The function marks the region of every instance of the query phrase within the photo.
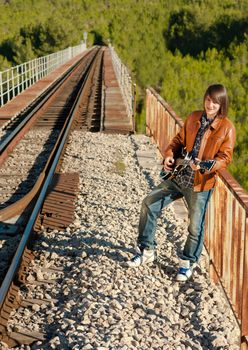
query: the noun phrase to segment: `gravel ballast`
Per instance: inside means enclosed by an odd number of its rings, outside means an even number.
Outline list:
[[[175,281],[178,261],[177,254],[183,247],[187,234],[187,219],[176,216],[173,204],[165,209],[158,221],[157,238],[159,259],[157,263],[135,269],[125,267],[125,261],[134,254],[141,201],[155,183],[159,182],[159,169],[155,166],[150,170],[141,168],[136,151],[156,150],[146,136],[111,135],[76,131],[72,134],[63,165],[63,172],[80,172],[80,188],[76,209],[76,218],[73,224],[64,231],[40,232],[35,249],[35,256],[28,278],[30,282],[22,291],[23,298],[38,300],[28,308],[19,308],[12,316],[9,327],[13,332],[22,329],[29,331],[45,332],[46,339],[29,346],[23,345],[17,349],[31,349],[116,350],[153,350],[188,350],[239,349],[239,330],[229,306],[220,288],[209,281],[207,269],[207,256],[204,252],[192,279],[183,285]],[[32,284],[33,280],[41,283]]]

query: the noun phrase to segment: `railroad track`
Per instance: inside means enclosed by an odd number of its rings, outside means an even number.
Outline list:
[[[18,289],[26,281],[28,266],[32,258],[31,246],[35,236],[34,233],[44,227],[50,229],[67,227],[73,220],[74,206],[79,179],[78,174],[63,174],[59,172],[70,133],[74,128],[85,130],[98,131],[101,127],[101,96],[103,48],[96,47],[88,52],[75,66],[45,93],[23,114],[7,125],[0,145],[0,225],[1,240],[0,259],[0,340],[12,346],[27,342],[27,335],[13,335],[8,332],[8,320],[12,309],[18,307],[21,302],[18,297]],[[30,342],[35,340],[30,336]]]

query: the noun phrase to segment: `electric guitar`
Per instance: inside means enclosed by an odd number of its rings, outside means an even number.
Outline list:
[[[216,162],[215,160],[210,160],[196,161],[192,156],[190,152],[187,152],[184,157],[185,158],[177,158],[175,162],[174,168],[171,171],[167,172],[163,169],[162,170],[161,169],[160,176],[163,180],[172,179],[182,172],[182,170],[186,168],[192,160],[193,160],[195,164],[200,166],[200,172],[204,174],[205,170],[211,171]]]

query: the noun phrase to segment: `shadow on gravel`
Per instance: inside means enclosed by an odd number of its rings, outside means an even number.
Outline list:
[[[177,272],[177,268],[178,268],[175,264],[175,260],[171,257],[177,255],[179,257],[183,249],[184,244],[184,240],[182,240],[182,235],[180,232],[176,232],[175,230],[177,226],[166,218],[166,215],[163,211],[160,218],[161,222],[163,228],[164,226],[166,231],[165,236],[166,234],[165,243],[159,246],[159,255],[157,259],[157,264],[167,276],[170,280],[174,280]],[[175,255],[167,254],[167,245],[172,246],[175,253]]]
[[[0,247],[1,251],[0,268],[0,287],[5,277],[12,260],[13,257],[16,251],[18,245],[21,239],[21,235],[12,235],[4,234],[4,232],[1,232],[0,240],[1,242]]]
[[[80,240],[78,237],[74,238],[69,234],[67,235],[63,233],[63,237],[68,237],[68,239],[61,238],[59,241],[59,246],[51,247],[49,243],[49,238],[43,238],[44,242],[48,244],[46,251],[51,253],[55,253],[61,256],[67,256],[76,257],[84,252],[89,256],[96,256],[103,255],[114,261],[124,262],[126,258],[121,253],[133,253],[133,248],[126,247],[123,241],[117,239],[117,244],[114,244],[109,241],[109,236],[105,233],[94,230],[89,231],[83,231],[79,233],[82,234]],[[64,246],[69,246],[71,249],[66,250]],[[96,237],[100,235],[102,237]]]
[[[150,174],[150,173],[151,172],[147,171],[141,167],[138,158],[137,153],[136,153],[139,149],[139,147],[134,138],[134,137],[131,136],[130,138],[131,142],[133,145],[135,152],[134,157],[136,165],[140,167],[142,172],[144,175],[150,187],[151,188],[155,187],[155,183],[154,180]]]
[[[210,329],[201,322],[200,316],[205,306],[203,305],[207,302],[202,298],[202,293],[204,286],[196,281],[197,276],[200,272],[200,268],[196,268],[195,279],[196,280],[192,279],[187,282],[180,285],[179,291],[176,299],[180,300],[184,296],[184,302],[181,309],[181,318],[188,318],[189,321],[186,327],[185,331],[192,342],[186,340],[181,342],[186,346],[190,346],[195,343],[201,346],[202,350],[221,350],[228,349],[225,347],[217,347],[213,345],[213,341],[217,338],[211,331],[216,331],[220,334],[224,331],[220,324],[218,325],[218,329]]]
[[[202,274],[200,267],[196,266],[194,270],[194,273],[192,278],[186,282],[179,284],[179,291],[175,291],[174,296],[177,305],[181,307],[180,314],[180,318],[185,320],[184,332],[188,335],[189,341],[185,340],[182,340],[182,344],[184,344],[186,348],[190,347],[191,349],[193,344],[198,345],[193,349],[214,350],[227,350],[227,347],[217,347],[213,345],[213,342],[216,338],[212,331],[217,332],[220,334],[224,331],[222,325],[215,322],[206,325],[204,325],[201,319],[202,311],[206,306],[204,305],[207,301],[203,299],[202,292],[205,287],[201,283],[197,282],[198,275]],[[163,256],[158,258],[157,264],[162,274],[164,274],[175,283],[179,283],[175,279],[177,268],[172,260],[167,257]]]
[[[209,350],[227,350],[227,347],[215,346],[214,343],[217,337],[215,333],[222,334],[224,330],[220,323],[212,322],[207,324],[203,322],[202,317],[207,302],[204,298],[202,294],[205,287],[204,284],[198,282],[199,275],[203,273],[200,267],[196,266],[194,269],[193,277],[188,281],[179,285],[179,290],[174,292],[174,296],[177,305],[181,307],[180,314],[180,318],[185,320],[184,332],[188,335],[189,340],[182,340],[182,344],[187,348]],[[167,244],[171,245],[175,251],[177,256],[180,256],[184,245],[184,240],[181,236],[181,233],[175,232],[176,225],[169,221],[163,216],[163,223],[166,227],[166,238],[164,243],[159,248],[159,255],[157,259],[156,264],[159,268],[162,275],[166,275],[166,277],[174,283],[178,283],[175,279],[177,273],[178,267],[175,263],[175,255],[173,261],[173,255],[166,253]],[[177,328],[177,324],[173,325]],[[181,327],[179,323],[178,327]]]
[[[175,288],[174,297],[178,306],[180,306],[180,318],[185,320],[183,330],[190,340],[182,340],[181,343],[187,348],[209,350],[227,350],[228,348],[224,347],[214,346],[213,341],[217,338],[212,332],[218,332],[218,334],[222,334],[224,330],[220,323],[213,322],[207,325],[203,323],[201,319],[202,311],[206,306],[207,301],[203,299],[202,292],[205,286],[198,282],[197,281],[197,276],[202,273],[200,267],[196,267],[194,270],[194,274],[192,278],[186,282],[180,284],[178,292]],[[176,283],[180,283],[175,280],[177,269],[173,264],[174,264],[170,259],[158,258],[157,265],[162,273],[166,274],[169,279]],[[181,328],[180,322],[173,325],[174,328],[178,327]]]
[[[162,213],[163,219],[162,217],[163,223],[164,226],[165,224],[166,228],[166,239],[169,243],[169,244],[173,245],[173,248],[177,256],[181,256],[180,255],[183,250],[184,245],[185,241],[182,238],[182,234],[181,232],[177,232],[174,230],[178,227],[175,224],[166,219],[165,214]]]

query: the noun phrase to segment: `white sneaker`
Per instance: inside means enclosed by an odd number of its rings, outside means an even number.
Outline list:
[[[190,261],[188,260],[184,260],[180,259],[179,265],[179,269],[176,278],[177,281],[184,282],[188,280],[192,275],[193,271],[193,267],[190,265]]]
[[[137,253],[131,260],[127,261],[127,266],[130,267],[138,267],[141,265],[147,264],[152,262],[156,259],[156,255],[154,250],[153,249],[147,250],[149,249],[144,249],[141,253],[140,249],[137,249]]]

